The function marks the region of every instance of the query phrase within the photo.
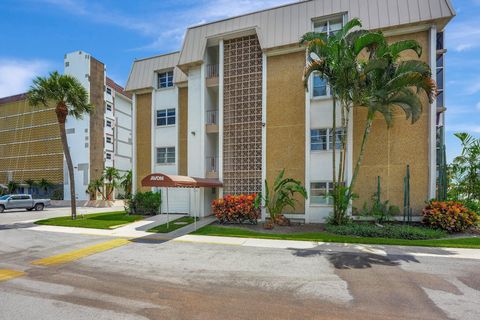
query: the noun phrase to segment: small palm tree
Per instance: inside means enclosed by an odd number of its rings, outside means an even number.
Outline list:
[[[60,75],[56,70],[47,77],[38,77],[33,81],[33,85],[28,93],[28,99],[30,104],[36,107],[43,106],[47,107],[54,103],[58,122],[63,150],[68,170],[70,185],[71,207],[71,213],[72,219],[76,219],[76,206],[75,185],[74,170],[67,139],[65,125],[68,115],[76,119],[81,119],[85,113],[91,113],[94,107],[89,103],[89,96],[87,91],[77,79],[69,75]]]
[[[295,194],[300,194],[305,199],[307,199],[307,191],[301,184],[301,182],[291,178],[284,178],[285,170],[284,168],[275,179],[272,190],[270,188],[268,183],[265,179],[265,196],[260,193],[258,194],[255,200],[255,205],[258,209],[262,200],[263,200],[271,219],[272,224],[274,224],[281,219],[281,215],[284,209],[288,207],[295,209],[295,205],[297,204],[298,200],[294,198]]]
[[[120,181],[120,185],[123,189],[125,193],[125,198],[127,199],[131,196],[132,192],[132,170],[129,170],[123,177],[121,183]]]
[[[117,186],[117,180],[120,179],[120,175],[119,170],[113,167],[107,167],[104,171],[102,178],[103,179],[107,181],[106,193],[106,197],[109,201],[111,198],[112,194]]]
[[[50,189],[53,185],[54,184],[44,178],[42,178],[38,183],[39,188],[44,191],[45,194],[47,194],[49,187]]]
[[[32,179],[29,179],[25,180],[25,182],[28,186],[30,195],[31,194],[33,194],[33,188],[36,184],[36,182]]]
[[[18,184],[14,181],[9,181],[7,185],[7,191],[10,195],[11,194],[15,193],[18,188]]]

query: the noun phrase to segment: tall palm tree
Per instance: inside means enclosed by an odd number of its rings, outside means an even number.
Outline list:
[[[120,185],[123,189],[125,193],[125,199],[127,199],[131,196],[132,192],[132,170],[130,170],[122,177],[122,182],[121,180]]]
[[[10,195],[11,194],[15,193],[18,188],[18,184],[14,181],[9,181],[7,185],[7,191]]]
[[[363,94],[358,106],[367,108],[367,117],[361,144],[360,151],[351,180],[350,189],[353,190],[364,156],[366,143],[370,132],[375,114],[381,114],[385,120],[388,127],[392,126],[394,110],[398,109],[402,110],[406,117],[413,124],[419,119],[422,112],[422,106],[421,95],[426,96],[431,104],[436,94],[436,83],[431,77],[431,67],[426,63],[419,60],[399,60],[401,53],[412,49],[420,59],[422,52],[422,48],[419,43],[414,40],[406,40],[388,44],[385,40],[368,50],[369,59],[359,65],[360,70],[359,87]],[[356,48],[356,53],[360,53],[364,48]]]
[[[102,178],[103,179],[107,181],[106,196],[106,197],[109,201],[116,186],[117,188],[117,180],[120,179],[120,175],[119,170],[113,167],[106,167],[104,171]]]
[[[68,170],[70,185],[71,207],[71,213],[72,219],[76,219],[76,206],[75,183],[73,166],[68,144],[65,126],[68,115],[76,119],[81,119],[85,113],[91,113],[94,107],[89,103],[89,96],[87,91],[77,79],[69,75],[60,75],[56,70],[47,77],[37,77],[34,81],[28,93],[28,99],[30,104],[37,107],[42,106],[47,107],[52,104],[55,105],[55,111],[59,127],[61,140]]]
[[[52,187],[53,185],[54,184],[44,178],[42,178],[38,183],[39,188],[44,191],[45,195],[48,191],[48,189]]]

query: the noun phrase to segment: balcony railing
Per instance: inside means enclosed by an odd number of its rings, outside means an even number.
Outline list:
[[[219,65],[217,64],[208,64],[206,67],[206,77],[207,79],[214,78],[218,78],[219,76]]]
[[[219,173],[218,166],[218,157],[206,157],[206,177],[209,178],[218,178],[218,171]]]
[[[218,110],[208,110],[210,111],[206,111],[206,124],[209,125],[218,125]]]

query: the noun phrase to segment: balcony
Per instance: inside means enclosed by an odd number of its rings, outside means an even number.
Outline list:
[[[217,64],[208,64],[206,67],[206,86],[209,87],[215,87],[219,85],[219,65]]]
[[[218,158],[216,157],[206,157],[206,178],[215,179],[219,177],[218,162]]]
[[[219,133],[218,118],[219,115],[218,110],[208,110],[210,111],[206,111],[206,117],[205,121],[206,125],[206,133]]]

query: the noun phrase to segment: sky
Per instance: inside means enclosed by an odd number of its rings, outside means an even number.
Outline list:
[[[55,70],[63,71],[63,54],[78,50],[87,52],[106,64],[108,75],[121,85],[125,85],[133,59],[180,50],[186,27],[296,1],[292,0],[163,0],[159,1],[141,0],[132,1],[122,0],[91,1],[87,0],[0,0],[0,97],[21,93],[27,91],[33,77]],[[453,134],[457,132],[467,132],[480,138],[480,53],[480,29],[477,21],[480,14],[480,0],[451,0],[458,14],[446,28],[446,91],[447,123],[446,130],[447,156],[449,161],[461,151],[460,146]]]

